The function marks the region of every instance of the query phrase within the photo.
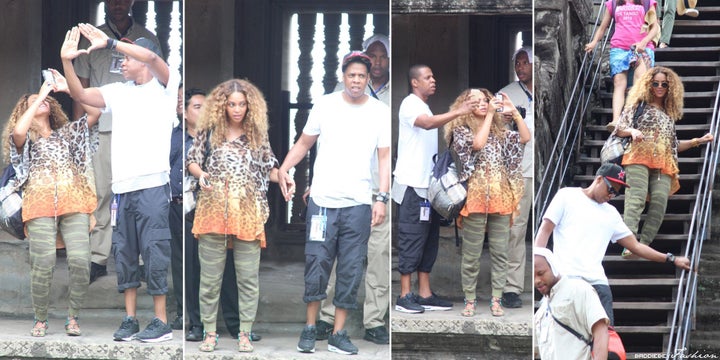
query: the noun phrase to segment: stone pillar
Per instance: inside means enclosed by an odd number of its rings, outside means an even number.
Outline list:
[[[300,51],[298,62],[299,74],[297,80],[299,91],[296,99],[300,107],[297,112],[293,122],[296,134],[295,141],[299,138],[306,123],[310,110],[306,107],[301,105],[312,103],[312,98],[310,93],[310,89],[313,81],[311,74],[313,63],[312,54],[311,54],[314,44],[315,27],[317,14],[298,14],[298,44]],[[302,197],[304,191],[309,185],[310,172],[309,159],[307,156],[295,166],[294,179],[298,190],[295,194],[292,200],[291,223],[302,223],[301,213],[305,207]]]
[[[172,14],[173,2],[162,2],[156,1],[154,4],[156,16],[156,35],[160,43],[161,50],[164,57],[167,60],[170,51],[169,42],[168,42],[170,35],[170,26]]]
[[[582,0],[573,2],[567,1],[535,2],[535,23],[534,62],[535,112],[535,178],[537,190],[551,152],[554,141],[560,131],[566,131],[560,127],[579,68],[578,54],[582,54],[583,47],[589,37],[585,30],[592,13],[592,0]],[[540,188],[541,192],[547,190]]]
[[[338,83],[337,70],[339,68],[340,64],[337,53],[338,52],[340,31],[341,18],[341,14],[324,14],[323,18],[324,24],[324,35],[325,57],[323,63],[325,74],[323,78],[324,93],[327,94],[333,92]]]

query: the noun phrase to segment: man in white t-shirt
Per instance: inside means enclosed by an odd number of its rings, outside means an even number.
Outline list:
[[[669,262],[682,269],[689,270],[690,266],[689,258],[683,257],[676,257],[671,253],[663,254],[639,242],[626,225],[616,208],[607,202],[618,194],[623,186],[627,187],[624,170],[621,166],[606,162],[598,170],[594,180],[587,188],[569,187],[558,190],[543,216],[542,223],[535,237],[535,247],[546,247],[551,233],[553,237],[553,250],[560,262],[565,276],[581,278],[592,285],[596,290],[610,320],[610,326],[615,325],[612,307],[612,294],[602,265],[602,261],[609,242],[618,243],[640,257],[657,262]]]
[[[321,300],[325,299],[328,280],[336,259],[336,281],[333,302],[335,306],[334,329],[328,338],[328,351],[344,354],[357,354],[358,350],[350,341],[344,328],[348,310],[357,308],[357,290],[363,278],[363,263],[366,256],[370,227],[383,223],[389,194],[390,150],[389,107],[365,93],[371,65],[370,59],[362,52],[354,51],[344,57],[342,64],[344,90],[323,96],[314,105],[301,136],[290,150],[279,170],[280,183],[289,179],[288,170],[302,160],[316,141],[318,148],[307,211],[305,283],[304,300],[307,304],[307,320],[296,349],[301,352],[314,352],[317,335],[316,321]],[[371,162],[376,153],[378,158],[379,194],[373,199],[372,190]],[[281,184],[282,193],[287,193],[286,185]]]
[[[427,198],[427,190],[433,163],[432,159],[438,150],[438,128],[461,115],[468,114],[479,104],[479,100],[470,98],[458,109],[434,116],[426,102],[435,92],[435,81],[431,68],[425,65],[413,65],[409,71],[409,76],[412,93],[403,100],[399,109],[399,124],[397,158],[392,189],[392,198],[398,205],[398,267],[401,277],[401,293],[397,299],[395,310],[408,313],[421,313],[427,310],[448,310],[452,308],[452,303],[439,297],[432,292],[429,277],[438,253],[439,225],[439,216],[433,211]],[[411,276],[416,271],[418,275],[418,296],[411,292]]]
[[[73,100],[113,113],[111,161],[113,198],[111,216],[113,252],[116,264],[118,289],[124,295],[126,314],[120,327],[113,335],[115,341],[141,340],[147,343],[172,340],[172,330],[168,324],[166,311],[167,273],[170,260],[170,233],[168,221],[169,203],[171,196],[169,181],[170,166],[169,161],[171,132],[176,119],[177,91],[180,81],[179,72],[170,70],[160,55],[160,51],[151,40],[140,38],[131,43],[117,41],[92,25],[82,24],[68,31],[61,53],[64,70]],[[102,48],[115,50],[124,55],[121,70],[127,82],[107,84],[99,88],[84,88],[74,70],[72,60],[80,54]],[[141,254],[146,268],[147,292],[153,296],[155,317],[141,333],[136,314],[137,290],[140,285],[139,258]],[[92,44],[87,50],[77,50],[80,33]]]
[[[525,146],[521,165],[524,184],[524,192],[519,204],[518,216],[515,217],[510,232],[508,244],[508,263],[507,280],[502,297],[503,306],[510,308],[518,308],[523,305],[519,295],[524,291],[526,255],[526,236],[534,192],[533,173],[534,128],[533,91],[533,69],[532,65],[533,57],[531,48],[522,47],[516,51],[513,57],[514,68],[518,79],[504,87],[500,91],[507,94],[518,109],[524,109],[524,121],[531,134],[530,140]],[[515,124],[511,114],[505,115],[508,124]],[[534,228],[531,224],[529,228]]]

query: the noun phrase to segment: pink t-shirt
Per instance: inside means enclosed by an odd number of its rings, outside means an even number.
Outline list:
[[[645,17],[645,12],[643,4],[634,4],[634,0],[625,0],[625,5],[614,6],[615,30],[611,42],[611,48],[619,48],[625,50],[629,50],[632,44],[639,42],[647,35],[647,32],[640,33]],[[607,10],[612,12],[613,4],[617,0],[607,0],[605,5]],[[650,9],[658,6],[655,0],[650,0]],[[651,40],[646,47],[654,50],[654,44]]]

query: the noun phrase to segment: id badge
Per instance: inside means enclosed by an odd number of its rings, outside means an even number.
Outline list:
[[[122,73],[121,69],[121,65],[124,60],[124,55],[118,52],[113,50],[112,52],[109,70],[110,73],[118,74]]]
[[[117,195],[113,197],[113,200],[110,209],[111,223],[111,227],[116,227],[117,223],[118,204],[117,199]]]
[[[317,241],[321,242],[325,241],[326,223],[327,219],[326,215],[312,215],[311,220],[311,225],[309,241]]]
[[[430,202],[426,200],[420,203],[420,210],[419,221],[422,222],[429,222],[430,220]]]

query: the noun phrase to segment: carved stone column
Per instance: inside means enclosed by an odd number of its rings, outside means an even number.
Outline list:
[[[341,14],[324,14],[324,34],[325,38],[324,42],[325,48],[325,56],[323,64],[325,70],[325,74],[323,78],[324,93],[327,94],[333,92],[338,82],[337,74],[337,70],[339,66],[338,54],[340,30],[341,18]]]
[[[366,22],[366,14],[350,14],[348,17],[350,40],[350,50],[362,50],[362,43],[365,36],[364,29]]]
[[[156,35],[160,43],[161,49],[165,59],[168,58],[170,50],[169,44],[170,30],[170,26],[172,14],[173,2],[154,1],[154,6],[156,15],[155,18],[157,28],[156,31]]]
[[[312,54],[311,54],[314,44],[315,27],[317,14],[298,14],[298,42],[300,53],[298,61],[299,74],[297,80],[299,90],[296,98],[299,108],[295,116],[294,123],[296,135],[294,140],[296,141],[300,136],[305,125],[310,111],[308,106],[312,101],[310,90],[313,82],[311,74],[313,63]],[[309,155],[295,166],[294,178],[297,190],[292,200],[292,206],[290,220],[291,223],[303,223],[301,215],[305,206],[302,199],[302,195],[309,184]]]

